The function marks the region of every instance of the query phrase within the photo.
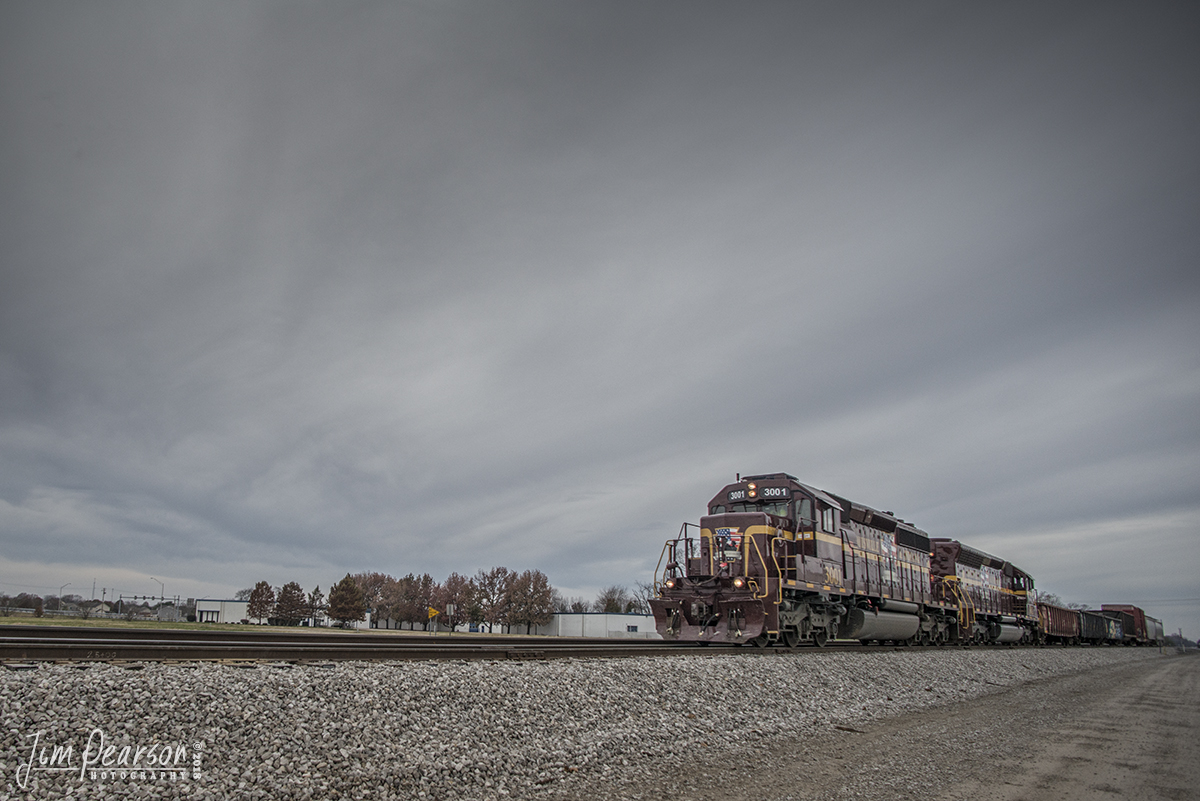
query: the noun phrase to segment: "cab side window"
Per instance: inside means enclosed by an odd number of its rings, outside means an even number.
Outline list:
[[[832,508],[822,507],[821,511],[822,519],[822,529],[827,532],[834,533],[834,512]]]

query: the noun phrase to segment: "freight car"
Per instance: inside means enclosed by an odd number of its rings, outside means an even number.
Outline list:
[[[1165,640],[1162,622],[1145,614],[1144,610],[1136,606],[1125,604],[1104,604],[1101,608],[1101,614],[1122,621],[1123,639],[1127,644],[1138,645],[1165,645]]]
[[[1006,561],[952,539],[934,538],[901,518],[802,483],[786,472],[740,477],[710,500],[698,527],[688,523],[664,545],[655,574],[656,597],[650,601],[659,633],[666,639],[690,641],[822,646],[834,638],[909,644],[1081,642],[1086,637],[1079,611],[1037,604],[1033,577]],[[1111,617],[1130,614],[1105,610],[1105,643],[1121,639],[1123,627]],[[1143,621],[1140,631],[1154,633],[1153,624]]]
[[[1098,612],[1088,611],[1080,611],[1080,635],[1082,642],[1093,645],[1110,644],[1118,644],[1123,641],[1120,622]]]
[[[1081,616],[1079,610],[1067,608],[1039,601],[1037,608],[1040,629],[1038,641],[1042,643],[1050,643],[1074,645],[1081,643]]]

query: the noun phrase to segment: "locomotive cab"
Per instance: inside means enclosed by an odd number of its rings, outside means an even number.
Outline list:
[[[709,513],[700,519],[699,538],[682,537],[667,543],[670,556],[659,599],[651,601],[662,635],[669,639],[679,638],[704,641],[764,643],[779,631],[777,598],[781,576],[777,543],[783,539],[795,545],[797,550],[813,552],[816,544],[812,537],[814,509],[821,513],[813,498],[800,491],[795,479],[784,474],[750,477],[727,486],[707,504]]]

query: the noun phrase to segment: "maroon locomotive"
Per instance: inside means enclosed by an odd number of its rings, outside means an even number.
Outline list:
[[[970,642],[1012,643],[1038,641],[1038,621],[1032,598],[1034,579],[1010,563],[950,539],[931,539],[925,532],[889,512],[880,511],[801,483],[786,473],[746,476],[723,488],[709,503],[696,536],[689,536],[689,523],[664,547],[656,577],[659,596],[650,602],[659,632],[667,639],[713,642],[798,645],[801,641],[821,645],[834,638],[915,643]]]

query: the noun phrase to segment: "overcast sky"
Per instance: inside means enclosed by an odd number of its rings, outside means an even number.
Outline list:
[[[1068,602],[1136,602],[1193,638],[1200,633],[1200,15],[1195,3],[697,3],[637,2],[140,3],[36,1],[0,4],[0,592],[132,592],[224,597],[259,580],[327,586],[348,571],[467,573],[496,565],[542,569],[568,597],[651,578],[662,545],[737,473],[783,472],[1011,560]]]

